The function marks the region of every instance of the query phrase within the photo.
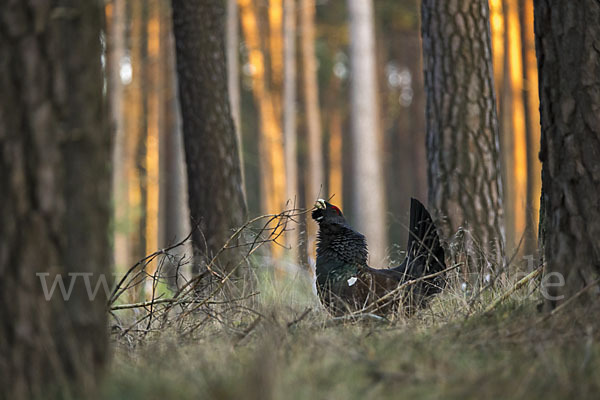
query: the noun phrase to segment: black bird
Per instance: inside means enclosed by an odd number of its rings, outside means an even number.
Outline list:
[[[338,316],[360,310],[364,310],[382,315],[398,310],[408,315],[412,314],[417,308],[424,306],[429,298],[440,291],[444,283],[443,271],[445,270],[444,251],[440,244],[436,228],[429,213],[419,201],[412,197],[410,212],[410,229],[406,257],[400,266],[387,269],[371,269],[367,264],[368,251],[365,237],[348,225],[340,209],[320,198],[316,203],[311,217],[319,224],[317,247],[316,276],[317,290],[321,301],[331,313]],[[439,273],[435,276],[422,279],[414,283],[407,283],[412,280]],[[392,293],[396,289],[405,282],[405,289]]]

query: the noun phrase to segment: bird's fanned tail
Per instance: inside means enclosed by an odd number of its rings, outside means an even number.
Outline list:
[[[410,280],[433,274],[445,270],[444,250],[440,243],[439,237],[431,216],[422,203],[415,198],[411,198],[409,234],[407,249],[407,256],[401,266],[394,270],[405,274],[405,280]],[[439,276],[427,279],[418,285],[420,294],[426,297],[428,297],[440,291],[443,285],[443,276]]]

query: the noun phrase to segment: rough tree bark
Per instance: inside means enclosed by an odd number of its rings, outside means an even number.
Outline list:
[[[194,230],[192,239],[199,256],[195,266],[196,273],[207,260],[211,259],[231,235],[233,229],[240,226],[245,219],[246,212],[241,181],[240,162],[234,125],[231,115],[227,84],[227,71],[225,55],[224,2],[219,0],[172,0],[173,28],[175,36],[177,72],[188,180],[188,191],[190,211],[193,226],[198,225],[199,229]],[[222,256],[221,267],[226,270],[235,267],[239,256],[231,249]]]
[[[387,243],[385,210],[384,181],[382,169],[382,154],[379,141],[380,129],[377,106],[377,86],[375,66],[375,35],[373,25],[373,5],[371,0],[348,0],[350,23],[351,112],[352,120],[353,173],[355,182],[353,186],[353,212],[356,228],[365,235],[368,241],[370,261],[375,266],[381,265],[386,253]]]
[[[504,233],[501,173],[499,163],[499,141],[493,75],[489,21],[488,0],[461,0],[450,2],[442,0],[422,0],[422,27],[427,119],[427,141],[429,202],[433,209],[441,215],[440,225],[444,239],[449,241],[459,228],[464,227],[466,253],[468,258],[468,271],[472,272],[487,268],[502,267],[504,255]],[[462,246],[450,246],[450,256],[455,260],[463,253]]]
[[[540,223],[545,225],[545,243],[544,248],[548,272],[561,274],[565,281],[565,285],[548,287],[547,307],[552,308],[598,279],[600,270],[600,173],[600,58],[600,6],[597,1],[566,2],[551,0],[536,0],[534,4],[536,45],[539,75],[539,86],[542,133],[540,158],[542,162],[542,192],[543,212]],[[587,291],[581,299],[597,298],[598,288]]]
[[[65,396],[71,383],[91,392],[107,358],[106,298],[101,290],[92,301],[88,296],[82,275],[68,278],[67,274],[85,274],[93,288],[101,277],[108,273],[111,257],[108,231],[110,215],[110,138],[107,107],[102,94],[103,84],[100,37],[104,19],[102,3],[64,0],[31,2],[11,1],[0,4],[0,151],[0,184],[3,188],[0,202],[0,382],[3,398],[20,399]],[[58,289],[47,300],[41,282],[45,280],[49,287],[60,274],[67,289],[73,283],[71,295],[63,297]]]

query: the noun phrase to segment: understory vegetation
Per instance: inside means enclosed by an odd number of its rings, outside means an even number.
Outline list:
[[[168,301],[155,306],[153,322],[139,321],[149,314],[149,307],[112,311],[112,363],[103,382],[102,397],[114,399],[262,399],[445,398],[591,398],[600,391],[600,349],[597,319],[588,317],[599,310],[566,306],[549,315],[537,311],[542,301],[538,278],[532,279],[514,291],[517,278],[506,277],[482,288],[465,288],[456,269],[450,272],[446,289],[425,308],[410,318],[399,315],[385,319],[369,314],[359,314],[346,318],[332,318],[320,305],[314,292],[309,274],[293,268],[271,268],[267,259],[254,257],[247,274],[230,287],[217,284],[218,292],[207,287],[193,294],[200,300],[170,306]],[[509,291],[510,295],[500,302],[494,302]],[[252,281],[252,285],[239,284]]]

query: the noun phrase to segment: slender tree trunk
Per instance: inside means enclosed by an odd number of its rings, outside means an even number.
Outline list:
[[[237,0],[227,0],[226,23],[226,49],[228,82],[228,92],[230,100],[232,116],[236,132],[241,169],[242,181],[242,188],[246,191],[242,145],[241,124],[241,98],[239,68],[239,25]]]
[[[343,208],[343,142],[342,140],[343,136],[342,132],[343,128],[343,117],[341,108],[338,106],[334,106],[329,117],[329,179],[328,192],[329,196],[334,196],[331,201],[335,203],[339,208]],[[334,85],[338,87],[337,93],[339,93],[339,85]]]
[[[600,7],[596,1],[567,2],[548,0],[536,0],[534,4],[536,45],[539,75],[540,110],[542,127],[541,151],[544,212],[542,220],[545,225],[545,254],[548,272],[562,276],[565,284],[546,288],[548,308],[552,308],[597,280],[600,273],[600,188],[600,82]],[[580,299],[593,299],[597,301],[598,287],[594,284]]]
[[[472,272],[504,265],[504,234],[502,188],[499,160],[499,148],[498,125],[494,91],[488,4],[486,0],[461,0],[449,3],[442,0],[424,0],[422,4],[422,25],[425,83],[427,98],[427,136],[429,199],[431,205],[443,218],[440,224],[444,240],[449,240],[460,228],[464,228],[466,253],[468,257],[468,270]],[[450,256],[455,259],[461,256],[454,246],[450,246]]]
[[[292,204],[299,208],[298,185],[297,157],[296,94],[296,0],[284,0],[283,7],[283,47],[284,51],[283,64],[284,75],[283,80],[283,122],[286,180],[286,199],[292,202]],[[287,239],[287,244],[291,249],[290,257],[294,262],[298,262],[299,236],[299,226],[295,226],[288,232]]]
[[[278,213],[284,210],[286,189],[284,149],[283,136],[280,120],[276,111],[274,96],[268,86],[265,68],[265,58],[261,46],[257,15],[251,0],[239,0],[241,21],[248,51],[248,62],[253,67],[252,80],[252,85],[254,97],[259,109],[260,125],[261,134],[259,140],[262,209],[268,213]],[[273,258],[279,258],[282,254],[282,247],[275,245],[271,247]]]
[[[283,4],[283,0],[268,0],[269,35],[268,39],[269,43],[270,72],[271,78],[270,82],[274,99],[276,114],[281,116],[282,100],[282,88],[284,76],[284,55],[283,20],[284,16]]]
[[[109,5],[110,13],[107,25],[108,42],[108,66],[107,70],[108,92],[110,100],[111,119],[114,139],[113,156],[113,184],[112,188],[113,198],[114,240],[114,264],[117,269],[124,269],[128,265],[129,257],[126,231],[122,228],[126,224],[127,212],[127,182],[125,157],[126,153],[126,135],[123,114],[123,86],[120,72],[121,64],[125,55],[126,0],[115,0]]]
[[[192,238],[199,256],[194,267],[196,272],[220,250],[235,228],[241,226],[246,216],[246,210],[241,182],[241,170],[234,124],[231,116],[227,85],[227,72],[225,55],[224,4],[221,0],[173,0],[173,28],[175,36],[177,71],[182,118],[188,180],[188,194],[192,223],[198,226]],[[223,253],[220,264],[225,271],[236,267],[240,256],[235,249]]]
[[[380,129],[377,106],[377,85],[375,67],[375,37],[373,25],[373,5],[371,0],[348,0],[350,23],[350,49],[352,125],[354,178],[353,193],[354,216],[356,228],[366,236],[369,248],[370,262],[376,266],[381,265],[386,253],[387,244],[384,189],[383,188],[384,180],[381,168],[382,162],[382,154],[379,137]]]
[[[127,236],[127,243],[128,257],[126,265],[118,265],[117,267],[127,268],[145,256],[145,243],[144,214],[145,206],[142,177],[143,171],[143,153],[139,148],[144,147],[145,123],[144,119],[143,92],[145,53],[145,28],[142,2],[138,1],[127,2],[126,18],[127,34],[127,47],[129,51],[126,65],[130,68],[128,74],[124,74],[127,79],[123,92],[124,136],[124,161],[126,196],[127,202],[118,205],[123,208],[123,219],[116,229],[122,229]],[[135,286],[130,295],[132,301],[139,301],[139,286]]]
[[[505,22],[503,5],[504,1],[502,0],[489,0],[490,25],[493,63],[495,88],[497,96],[497,104],[499,109],[504,78],[504,74],[505,70],[504,66],[505,60]],[[498,114],[501,114],[500,109]]]
[[[527,241],[524,246],[526,254],[534,254],[538,248],[536,242],[539,210],[539,203],[541,191],[541,164],[538,156],[540,149],[540,129],[538,75],[535,48],[533,1],[529,0],[519,0],[519,10],[520,12],[524,91],[523,89],[524,116],[526,128],[527,174],[526,214],[528,230]]]
[[[317,62],[315,50],[315,0],[301,0],[300,9],[302,65],[304,94],[303,93],[306,119],[307,137],[308,170],[306,184],[306,204],[310,207],[320,197],[325,197],[323,185],[324,181],[321,118],[319,108],[319,98],[317,72]],[[316,225],[308,222],[307,229],[309,258],[313,257],[316,250]]]
[[[172,33],[172,24],[171,7],[166,3],[160,2],[160,54],[159,95],[160,107],[158,116],[159,130],[159,161],[160,165],[159,212],[159,247],[164,248],[181,240],[190,232],[189,211],[187,199],[187,181],[186,177],[179,105],[176,95],[177,78],[175,68],[174,39]],[[175,258],[167,260],[164,269],[164,274],[171,289],[175,289],[184,282],[179,275],[183,272],[179,265],[180,261],[185,254],[186,249],[182,248],[173,250]]]
[[[145,149],[146,183],[145,225],[146,253],[157,251],[159,247],[158,219],[159,215],[159,173],[160,169],[159,160],[159,127],[161,102],[159,92],[161,83],[160,56],[160,49],[161,31],[159,3],[160,0],[147,0],[147,15],[146,26],[147,48],[147,71],[145,84],[146,92],[147,114],[146,119],[147,125]],[[145,284],[145,297],[150,300],[154,291],[153,286],[157,283],[155,279],[147,278]],[[158,267],[156,259],[146,266],[147,277],[153,277]]]
[[[512,136],[512,148],[505,148],[505,152],[511,152],[512,163],[507,167],[506,182],[507,191],[510,195],[508,202],[512,211],[511,233],[512,239],[510,243],[515,245],[522,239],[528,246],[531,242],[530,233],[526,212],[527,208],[527,141],[526,134],[525,109],[523,99],[523,74],[521,34],[517,0],[505,0],[505,10],[507,23],[508,61],[510,66],[508,79],[510,86],[510,106],[508,110],[510,119],[508,134]],[[524,251],[523,247],[519,250]]]
[[[137,243],[140,256],[136,260],[132,260],[132,264],[148,253],[149,249],[147,246],[148,235],[147,228],[149,219],[148,212],[148,192],[149,188],[148,173],[148,139],[149,117],[149,95],[151,92],[149,81],[151,77],[150,71],[148,33],[149,12],[150,6],[148,1],[139,1],[139,35],[134,39],[138,41],[139,51],[139,63],[138,70],[139,74],[135,83],[138,90],[140,112],[139,117],[136,136],[134,157],[133,158],[138,175],[139,193],[139,207],[137,210],[139,218],[137,226],[138,230],[132,231],[132,235],[137,235],[134,239]]]
[[[3,189],[0,205],[0,383],[3,397],[14,399],[45,398],[87,398],[95,389],[95,382],[106,361],[108,351],[106,311],[106,298],[102,292],[92,300],[87,295],[83,274],[94,288],[99,279],[108,278],[111,255],[109,247],[111,135],[109,129],[108,108],[104,101],[100,35],[103,27],[103,9],[100,2],[72,1],[3,2],[0,7],[0,183]],[[42,282],[50,287],[56,277],[62,278],[66,287],[73,283],[71,295],[63,297],[58,289],[46,299]],[[73,384],[87,392],[76,395],[66,387]]]

